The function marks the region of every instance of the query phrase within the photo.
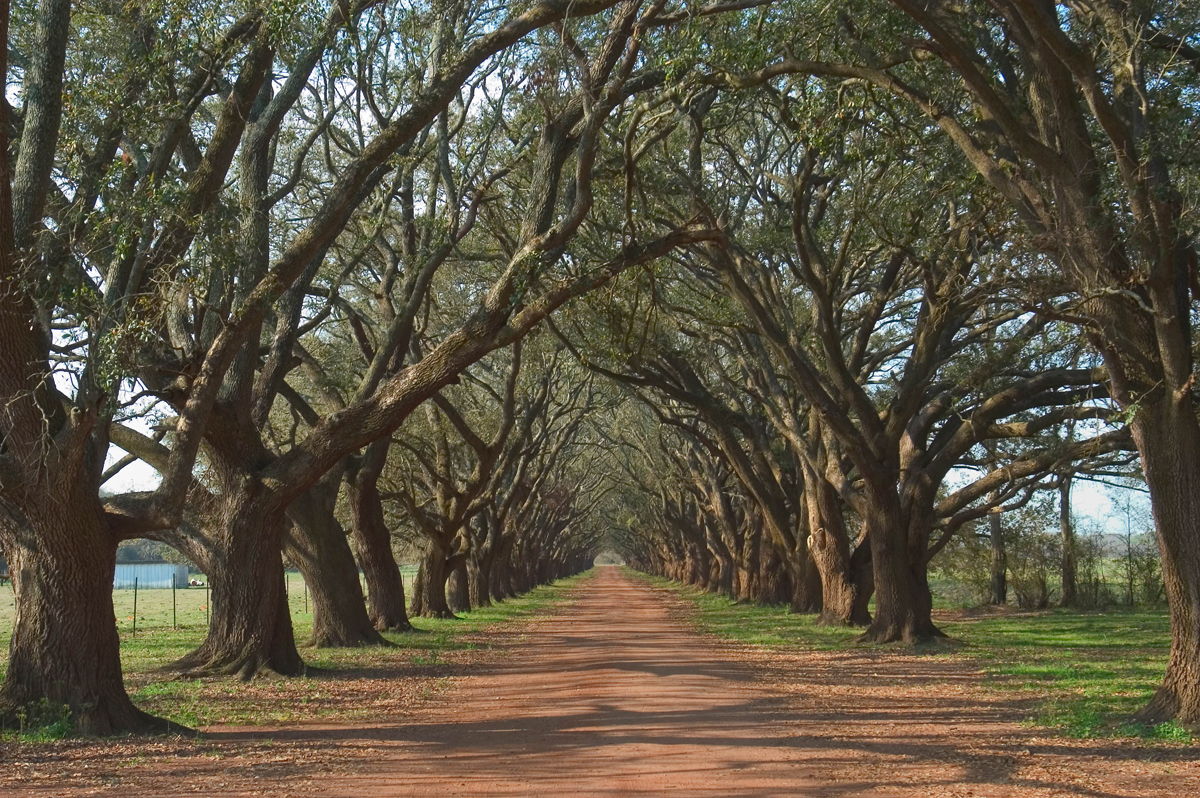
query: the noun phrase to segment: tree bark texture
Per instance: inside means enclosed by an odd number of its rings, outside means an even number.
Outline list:
[[[446,618],[456,617],[448,605],[446,593],[446,583],[448,576],[445,553],[436,545],[431,543],[428,547],[421,563],[413,593],[412,615],[425,617]]]
[[[469,581],[466,562],[464,558],[448,572],[446,587],[447,604],[453,613],[466,612],[471,609],[471,605],[469,593]]]
[[[308,586],[313,604],[313,627],[309,645],[321,647],[351,647],[363,645],[388,645],[387,641],[378,632],[368,616],[358,570],[344,531],[334,515],[334,505],[340,480],[335,477],[318,483],[307,493],[293,501],[287,511],[292,522],[290,531],[285,538],[285,552],[289,560],[301,571]]]
[[[285,675],[301,675],[305,669],[296,647],[286,599],[281,549],[286,523],[284,515],[274,502],[263,502],[251,491],[235,493],[228,497],[216,519],[221,524],[213,533],[221,542],[214,552],[215,569],[208,575],[211,592],[211,617],[207,636],[198,648],[174,664],[172,668],[186,673],[235,675],[248,681],[263,670]]]
[[[469,557],[466,564],[468,579],[468,588],[470,605],[476,608],[487,607],[492,605],[490,589],[492,561],[490,554],[480,554]]]
[[[22,529],[6,525],[7,549],[16,605],[7,672],[0,690],[0,725],[11,728],[53,720],[59,708],[64,706],[75,729],[86,735],[180,730],[176,725],[143,712],[133,705],[124,689],[119,654],[119,640],[112,600],[116,545],[101,520],[94,496],[61,494],[22,509]]]
[[[1162,562],[1163,579],[1172,620],[1170,653],[1163,681],[1151,701],[1139,714],[1140,719],[1151,723],[1172,719],[1188,725],[1200,724],[1200,426],[1190,402],[1158,392],[1156,401],[1148,402],[1132,425],[1150,491]]]
[[[1008,566],[1003,524],[1001,513],[997,510],[993,510],[988,517],[991,556],[990,567],[990,590],[989,603],[995,605],[1004,605],[1007,601],[1007,572]]]
[[[412,627],[407,612],[403,580],[392,550],[390,531],[387,526],[378,485],[379,471],[373,465],[376,460],[382,468],[382,458],[372,449],[378,445],[373,443],[363,457],[371,466],[365,465],[347,479],[348,496],[352,514],[352,533],[367,588],[367,606],[369,618],[376,629],[383,631],[411,631]]]
[[[821,588],[821,605],[818,623],[832,625],[867,625],[870,619],[864,602],[859,601],[859,587],[853,577],[850,544],[843,513],[836,492],[828,482],[810,473],[806,481],[805,496],[811,532],[808,548],[820,578]]]
[[[932,599],[928,584],[925,559],[910,550],[910,530],[896,501],[887,496],[875,496],[863,511],[870,545],[875,589],[876,615],[860,640],[877,643],[902,642],[911,644],[925,642],[943,636],[931,620]]]

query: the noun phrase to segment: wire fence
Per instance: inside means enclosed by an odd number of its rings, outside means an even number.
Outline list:
[[[190,579],[202,582],[201,586],[184,586],[173,588],[123,588],[113,590],[114,623],[123,634],[142,634],[162,630],[207,629],[211,612],[211,592],[207,578],[202,575],[193,575]],[[313,607],[312,597],[301,573],[287,572],[285,582],[289,607],[295,623],[305,627],[311,618]],[[0,657],[6,656],[15,616],[15,594],[11,582],[0,586]],[[410,588],[416,572],[416,566],[401,566],[401,572],[406,588]],[[365,581],[360,574],[360,581],[366,593]]]

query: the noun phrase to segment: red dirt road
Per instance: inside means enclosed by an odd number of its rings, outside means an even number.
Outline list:
[[[792,744],[795,733],[774,718],[784,710],[784,698],[755,682],[754,673],[672,618],[661,594],[631,581],[616,568],[605,567],[561,613],[533,625],[519,648],[487,678],[471,679],[451,696],[445,713],[430,724],[395,730],[406,744],[398,759],[351,777],[326,794],[509,796],[542,795],[626,796],[674,794],[739,796],[800,794],[815,786],[807,751]]]
[[[205,734],[208,754],[187,749],[147,753],[131,766],[119,767],[104,753],[86,759],[91,787],[47,789],[45,780],[31,790],[0,795],[173,795],[199,793],[212,796],[811,796],[822,798],[901,796],[911,798],[940,796],[1148,798],[1200,795],[1200,766],[1195,748],[1045,738],[1018,723],[1027,710],[1009,694],[986,689],[978,672],[962,657],[909,656],[876,650],[815,652],[750,648],[716,641],[694,632],[685,619],[690,609],[668,592],[633,580],[615,568],[601,568],[549,617],[527,623],[515,638],[511,628],[500,627],[501,653],[471,667],[469,674],[404,718],[382,718],[371,724],[264,729],[211,729]]]
[[[1041,739],[1018,724],[1025,710],[1009,696],[983,690],[981,675],[957,659],[879,652],[777,652],[729,644],[699,635],[685,621],[690,609],[669,593],[630,579],[617,568],[599,568],[597,577],[580,585],[576,599],[548,618],[531,623],[499,663],[444,694],[442,707],[421,713],[427,721],[382,728],[303,730],[294,739],[369,745],[373,753],[344,775],[311,784],[304,794],[347,796],[808,796],[823,798],[901,796],[991,796],[995,798],[1081,796],[1100,798],[1200,796],[1200,770],[1194,749]]]

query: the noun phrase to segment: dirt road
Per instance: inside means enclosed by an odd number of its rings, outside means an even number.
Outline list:
[[[662,596],[622,575],[617,568],[602,568],[573,604],[549,619],[536,623],[505,663],[484,678],[471,679],[447,698],[451,703],[428,724],[396,730],[404,752],[398,759],[354,776],[329,791],[363,795],[715,795],[778,795],[799,793],[814,785],[804,766],[807,752],[793,745],[793,732],[775,717],[784,710],[784,697],[756,683],[751,671],[672,618]]]
[[[984,688],[982,677],[965,658],[917,656],[870,649],[828,652],[779,651],[722,643],[696,633],[687,621],[690,608],[666,590],[652,588],[614,568],[601,568],[548,617],[526,623],[515,638],[511,627],[498,627],[499,649],[405,718],[380,718],[376,723],[267,729],[209,729],[202,751],[185,747],[134,757],[78,750],[74,768],[87,766],[89,788],[39,789],[1,795],[85,795],[332,796],[774,796],[933,798],[937,796],[1148,798],[1200,795],[1200,766],[1195,749],[1046,737],[1019,724],[1027,709],[1010,694]],[[46,760],[41,774],[68,764]]]
[[[370,740],[376,755],[351,773],[315,785],[317,795],[414,796],[862,796],[992,796],[1006,798],[1077,795],[1103,797],[1200,795],[1200,772],[1194,751],[1039,738],[1017,723],[1025,710],[1008,697],[981,689],[981,676],[960,660],[882,652],[771,652],[723,643],[697,634],[685,620],[689,610],[666,591],[655,590],[613,568],[601,568],[567,607],[528,627],[522,640],[486,673],[466,678],[423,723],[370,730],[326,730],[319,733],[350,742]]]

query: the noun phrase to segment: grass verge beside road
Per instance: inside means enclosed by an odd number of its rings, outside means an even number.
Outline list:
[[[487,608],[461,614],[459,619],[413,619],[418,632],[384,635],[394,646],[341,649],[321,649],[302,646],[311,629],[311,615],[301,611],[303,599],[288,585],[296,638],[311,675],[295,678],[264,676],[247,683],[231,678],[177,679],[158,670],[187,653],[204,638],[203,623],[175,629],[169,627],[122,633],[121,652],[127,687],[135,703],[144,710],[191,727],[218,725],[276,725],[318,720],[333,722],[368,719],[382,720],[405,711],[417,698],[437,690],[446,678],[462,671],[470,657],[469,651],[481,647],[478,632],[490,626],[535,618],[563,600],[576,583],[587,576],[583,574],[534,589],[529,593]],[[46,739],[46,732],[31,728],[23,739]],[[17,737],[11,732],[0,732],[0,739]],[[4,628],[6,658],[9,628]]]
[[[930,656],[965,657],[984,670],[990,687],[1038,694],[1037,709],[1028,722],[1076,737],[1134,737],[1189,742],[1194,738],[1185,728],[1173,723],[1148,726],[1131,723],[1132,714],[1148,701],[1163,675],[1169,648],[1169,620],[1164,612],[1076,612],[1064,610],[1029,612],[999,611],[936,611],[935,620],[943,630],[962,645],[932,649]],[[705,632],[755,645],[830,650],[854,647],[861,630],[817,625],[813,616],[791,614],[786,607],[743,604],[671,581],[630,571],[631,575],[672,591],[697,606],[696,623]]]

